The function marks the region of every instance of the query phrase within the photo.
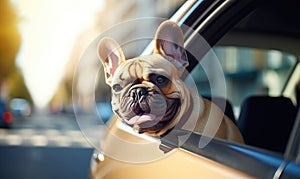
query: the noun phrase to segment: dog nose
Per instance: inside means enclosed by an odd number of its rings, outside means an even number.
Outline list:
[[[147,97],[148,93],[148,92],[147,88],[142,87],[138,87],[138,88],[133,89],[130,94],[130,95],[134,100],[135,101],[143,100]]]
[[[143,88],[138,88],[137,91],[138,96],[141,97],[147,95],[148,93],[147,89],[142,87]]]
[[[133,89],[131,93],[131,98],[132,96],[134,104],[133,108],[133,112],[138,115],[146,113],[150,113],[150,108],[147,102],[147,98],[148,92],[147,88],[142,87],[138,87],[138,88]]]

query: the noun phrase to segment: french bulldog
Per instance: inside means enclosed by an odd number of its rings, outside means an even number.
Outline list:
[[[155,35],[153,54],[146,56],[141,56],[126,60],[123,52],[120,46],[115,40],[106,37],[100,40],[98,47],[98,56],[104,68],[106,83],[111,87],[112,97],[111,103],[113,111],[119,119],[131,126],[139,133],[145,133],[154,136],[162,136],[171,130],[176,126],[183,126],[191,118],[196,118],[192,131],[200,134],[237,142],[243,143],[243,139],[241,134],[235,125],[216,105],[201,97],[198,93],[191,90],[187,87],[181,77],[189,63],[185,49],[183,48],[184,42],[183,33],[180,27],[176,23],[169,21],[164,21],[158,28]]]

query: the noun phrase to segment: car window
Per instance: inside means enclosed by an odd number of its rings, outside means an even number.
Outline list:
[[[297,60],[296,56],[294,55],[277,50],[262,49],[256,48],[233,46],[217,46],[213,48],[214,52],[223,71],[221,73],[225,76],[226,89],[226,93],[217,91],[213,96],[223,97],[228,99],[232,103],[236,117],[238,117],[241,104],[245,98],[251,95],[257,95],[280,96],[287,81],[296,64]],[[211,62],[212,55],[206,55],[201,61],[199,65],[195,67],[191,74],[196,84],[198,91],[205,96],[211,96],[211,90],[214,88],[220,88],[218,83],[215,83],[221,76],[206,73],[221,74],[214,69],[215,65],[210,64]]]

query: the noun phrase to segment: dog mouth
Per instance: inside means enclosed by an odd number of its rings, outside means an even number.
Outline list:
[[[158,115],[150,113],[142,113],[134,116],[128,120],[127,119],[127,124],[132,125],[138,125],[140,129],[139,130],[140,134],[141,133],[148,130],[157,130],[163,127],[171,121],[177,113],[178,110],[180,105],[180,101],[179,99],[175,99],[173,103],[167,109],[164,115]]]

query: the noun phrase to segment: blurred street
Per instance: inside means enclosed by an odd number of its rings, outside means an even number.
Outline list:
[[[33,114],[29,117],[15,117],[12,127],[7,129],[5,128],[0,129],[0,146],[6,145],[13,146],[36,146],[41,147],[45,146],[72,147],[88,147],[86,148],[93,147],[84,136],[81,130],[74,114],[68,113],[49,114],[44,112],[38,112]],[[94,123],[89,124],[88,121],[91,121],[91,118],[95,118],[94,121],[96,121],[97,116],[87,115],[83,115],[77,120],[86,120],[87,122],[85,125],[84,121],[81,125],[89,126],[90,125],[94,125]],[[97,133],[101,132],[99,127],[99,131],[95,131]],[[88,131],[92,133],[93,131]]]
[[[86,114],[75,117],[75,115],[70,113],[60,113],[54,114],[42,112],[36,112],[29,117],[15,118],[12,127],[8,129],[4,128],[0,128],[0,165],[1,171],[0,178],[20,179],[47,178],[75,178],[82,179],[89,178],[90,170],[90,165],[94,148],[92,144],[84,136],[97,136],[102,135],[101,127],[104,127],[99,121],[96,115],[88,115]],[[79,129],[88,130],[87,132],[83,132]],[[78,123],[77,121],[84,121]]]

